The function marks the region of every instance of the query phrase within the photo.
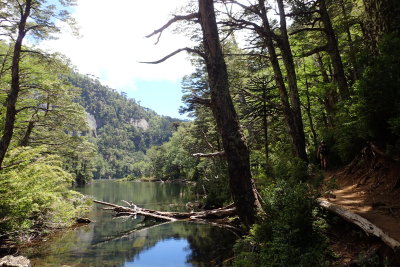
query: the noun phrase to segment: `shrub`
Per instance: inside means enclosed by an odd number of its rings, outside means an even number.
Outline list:
[[[27,230],[32,229],[40,231],[51,228],[59,227],[63,227],[71,224],[73,218],[79,215],[83,210],[83,196],[76,192],[68,189],[73,182],[73,177],[61,168],[62,162],[58,157],[44,154],[46,147],[29,148],[31,147],[20,147],[9,152],[4,162],[4,167],[0,172],[0,234],[5,234],[13,232],[17,232],[20,234]]]
[[[304,183],[291,181],[280,180],[274,184],[269,185],[262,193],[265,201],[264,208],[267,214],[264,221],[254,226],[248,236],[237,243],[235,247],[236,256],[234,266],[248,266],[252,265],[259,266],[323,266],[327,265],[327,243],[322,236],[320,227],[316,222],[315,212],[316,208],[315,199],[310,195],[308,186]]]

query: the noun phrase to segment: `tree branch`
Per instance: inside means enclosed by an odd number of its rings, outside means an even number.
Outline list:
[[[50,109],[41,107],[33,106],[27,106],[20,108],[15,111],[18,113],[26,109],[28,109],[41,110],[46,112],[51,111]]]
[[[186,48],[181,48],[173,52],[161,59],[156,61],[146,61],[140,62],[138,63],[153,64],[158,64],[165,61],[166,60],[175,55],[183,51],[186,51],[190,53],[194,53],[197,54],[203,58],[205,58],[205,54],[196,49],[191,49],[193,48],[184,47]]]
[[[301,28],[303,29],[296,30],[288,34],[291,35],[298,34],[298,33],[306,31],[325,31],[325,29],[323,28]]]
[[[208,153],[198,153],[192,154],[192,156],[200,158],[201,157],[207,158],[218,157],[225,157],[225,151],[216,151],[218,152]]]
[[[159,42],[161,35],[165,29],[166,29],[174,23],[179,21],[186,20],[198,19],[199,18],[199,14],[197,13],[191,13],[193,14],[183,15],[173,15],[175,16],[171,19],[164,25],[160,28],[156,30],[152,33],[144,37],[149,38],[157,34],[159,34],[159,35],[155,44],[156,44]]]
[[[312,10],[308,11],[296,12],[288,13],[284,16],[289,17],[297,16],[306,15],[311,15],[315,13],[319,13],[319,10],[315,9],[317,10]]]
[[[302,54],[301,57],[305,57],[318,53],[323,51],[327,51],[328,50],[328,46],[327,44],[316,48],[315,48],[308,52]]]

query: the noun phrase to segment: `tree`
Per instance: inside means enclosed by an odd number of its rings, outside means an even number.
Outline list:
[[[23,41],[28,34],[31,34],[33,38],[40,39],[50,38],[52,33],[59,31],[55,24],[57,19],[64,21],[70,20],[69,14],[65,9],[61,10],[57,10],[54,5],[45,5],[45,1],[41,0],[26,0],[21,2],[14,0],[1,0],[2,11],[0,14],[0,19],[4,24],[2,28],[12,41],[14,40],[11,68],[11,80],[10,87],[6,101],[6,115],[0,142],[0,169],[2,168],[2,164],[6,153],[8,149],[13,135],[16,116],[18,112],[16,106],[20,91],[20,62],[22,53],[31,52],[23,49]],[[60,1],[61,6],[67,7],[73,4],[72,0]],[[16,29],[16,34],[14,33]]]
[[[241,221],[248,227],[255,223],[257,211],[262,209],[250,170],[249,152],[241,133],[237,114],[234,108],[230,94],[229,89],[228,75],[220,43],[213,1],[211,0],[199,0],[198,12],[184,16],[176,16],[161,28],[153,32],[150,36],[160,33],[170,25],[175,22],[183,20],[190,20],[197,19],[200,24],[203,37],[202,46],[204,49],[204,53],[198,50],[189,48],[184,48],[180,49],[158,61],[146,63],[159,63],[176,54],[182,51],[186,51],[194,53],[201,56],[205,62],[208,76],[208,84],[210,88],[210,99],[203,102],[211,108],[218,129],[221,135],[224,151],[228,165],[229,181],[231,194],[238,212]]]
[[[287,128],[292,141],[294,155],[307,162],[308,161],[305,146],[305,138],[302,119],[300,98],[298,91],[296,73],[287,33],[285,15],[283,7],[283,2],[280,3],[281,23],[280,27],[281,33],[280,35],[274,32],[268,17],[267,7],[264,0],[259,0],[246,6],[238,1],[224,1],[224,2],[233,3],[241,8],[241,12],[236,16],[232,14],[228,14],[229,18],[224,24],[234,30],[251,29],[259,38],[257,44],[262,52],[266,48],[268,52],[268,56],[270,61],[281,101],[282,109]],[[284,74],[280,65],[278,57],[278,48],[280,48],[288,77],[288,87],[286,84]],[[259,19],[259,24],[253,20],[255,16]],[[275,41],[280,45],[275,45]],[[286,88],[289,87],[289,92]]]
[[[333,76],[338,88],[341,99],[344,100],[349,98],[350,94],[344,69],[342,59],[340,54],[337,36],[333,27],[331,16],[329,12],[329,4],[326,0],[310,1],[297,1],[289,0],[294,11],[289,15],[296,20],[295,21],[296,26],[302,25],[306,26],[299,29],[295,29],[290,33],[291,35],[303,32],[317,32],[322,33],[325,37],[326,43],[311,50],[303,53],[303,56],[309,56],[324,51],[328,52],[333,68]]]

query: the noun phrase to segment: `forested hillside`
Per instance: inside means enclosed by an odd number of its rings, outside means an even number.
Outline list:
[[[91,126],[89,133],[90,139],[95,145],[98,151],[98,155],[95,160],[95,164],[94,179],[100,179],[121,178],[130,174],[135,170],[136,163],[144,159],[147,149],[155,145],[160,145],[168,140],[172,135],[174,128],[173,124],[179,122],[179,120],[168,117],[158,115],[153,111],[147,108],[141,106],[133,99],[128,99],[125,93],[120,93],[115,90],[103,85],[97,80],[84,75],[74,74],[69,80],[73,85],[82,90],[81,97],[76,99],[85,109],[88,114],[88,121]]]

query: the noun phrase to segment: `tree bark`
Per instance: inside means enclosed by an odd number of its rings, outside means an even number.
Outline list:
[[[289,93],[291,101],[291,107],[293,116],[294,128],[295,128],[294,132],[296,155],[301,159],[306,162],[308,162],[308,160],[305,148],[306,147],[305,140],[304,128],[302,119],[301,108],[301,104],[298,90],[297,81],[297,77],[292,53],[288,37],[285,12],[284,7],[283,0],[277,0],[279,10],[280,20],[280,29],[281,33],[280,38],[281,42],[279,42],[282,55],[287,74],[288,79]]]
[[[319,6],[319,10],[321,17],[322,22],[324,25],[324,31],[326,35],[328,44],[328,49],[327,51],[331,59],[334,71],[334,78],[338,86],[340,96],[342,100],[349,98],[350,94],[346,79],[343,65],[338,46],[338,44],[328,11],[325,0],[318,0]]]
[[[26,34],[26,23],[31,11],[31,4],[32,0],[26,0],[25,5],[24,11],[21,15],[20,21],[18,27],[18,34],[14,46],[13,57],[12,61],[11,74],[11,86],[6,101],[6,114],[4,126],[3,130],[3,134],[0,140],[0,169],[2,168],[2,164],[4,160],[5,154],[7,153],[13,134],[17,111],[16,110],[16,105],[20,89],[20,60],[23,40]]]
[[[366,18],[366,27],[364,27],[367,39],[368,44],[369,42],[370,50],[375,54],[379,53],[378,49],[378,45],[383,35],[387,33],[395,33],[397,37],[400,37],[400,0],[363,0],[365,8]]]
[[[257,212],[262,209],[250,170],[249,152],[241,133],[237,115],[233,105],[229,90],[229,86],[227,70],[220,43],[214,8],[213,0],[199,0],[199,20],[203,35],[203,43],[206,57],[205,58],[209,84],[211,93],[211,107],[217,126],[222,138],[222,143],[225,153],[228,165],[230,190],[239,216],[242,222],[248,227],[255,223]]]
[[[19,146],[28,146],[30,137],[35,124],[35,120],[34,122],[33,119],[30,121],[29,122],[27,128],[23,137],[19,143]]]

